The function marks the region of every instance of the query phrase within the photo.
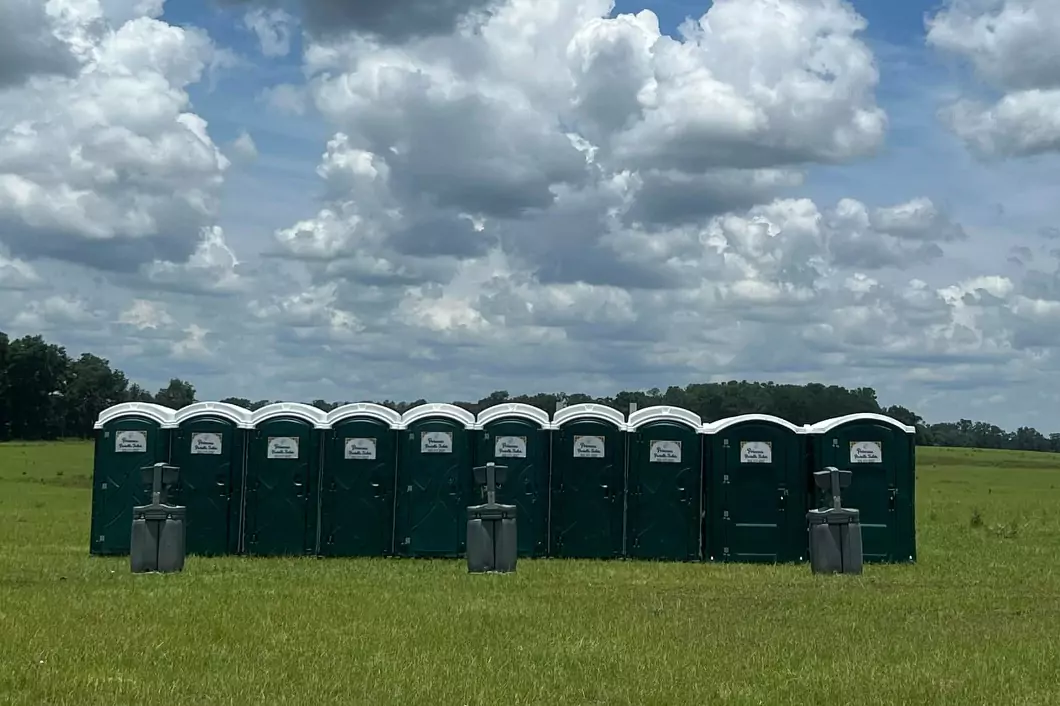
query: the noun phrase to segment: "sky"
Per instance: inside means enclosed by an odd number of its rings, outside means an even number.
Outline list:
[[[454,400],[549,390],[595,394],[733,379],[875,387],[882,404],[905,404],[932,422],[967,418],[1060,432],[1060,168],[1060,4],[1052,0],[503,0],[410,0],[384,3],[308,0],[7,0],[0,5],[0,329],[13,336],[39,333],[75,354],[95,352],[152,390],[179,376],[195,384],[200,399]]]

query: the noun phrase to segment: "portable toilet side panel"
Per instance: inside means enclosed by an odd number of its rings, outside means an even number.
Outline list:
[[[507,467],[507,482],[497,487],[497,502],[516,505],[518,555],[526,557],[543,556],[547,553],[548,539],[548,495],[550,442],[548,413],[525,404],[508,403],[484,410],[477,418],[480,426],[475,461],[476,467],[491,462]]]
[[[896,475],[897,481],[895,504],[896,504],[896,519],[899,531],[899,552],[896,560],[900,562],[917,562],[916,515],[916,446],[915,426],[913,433],[906,433],[905,440],[907,449],[905,464]]]
[[[387,556],[393,554],[394,504],[397,456],[397,433],[382,415],[372,416],[357,415],[344,418],[332,424],[326,444],[321,481],[321,554],[328,556]],[[400,417],[394,412],[395,421]]]
[[[175,501],[186,506],[186,549],[188,554],[212,556],[237,553],[239,548],[240,503],[245,449],[245,431],[239,424],[249,422],[250,412],[219,403],[200,403],[178,411],[171,446],[171,463],[180,468],[180,482]]]
[[[891,562],[916,561],[914,513],[915,496],[915,438],[911,428],[882,415],[866,414],[853,414],[811,425],[814,452],[811,473],[829,466],[852,471],[851,485],[842,491],[842,506],[859,509],[864,557],[865,562]],[[830,501],[830,493],[815,489],[816,505],[823,506]]]
[[[243,549],[248,554],[272,556],[315,554],[315,530],[316,506],[311,501],[318,473],[320,434],[310,419],[300,414],[290,413],[273,416],[258,422],[249,434],[245,488],[245,507]]]
[[[172,410],[148,403],[122,403],[103,411],[97,421],[94,456],[90,554],[97,555],[124,555],[129,553],[131,541],[132,507],[150,502],[149,489],[144,482],[140,468],[169,460],[169,431],[162,426],[172,421]]]
[[[429,405],[438,412],[422,416],[414,409],[403,415],[402,443],[399,448],[395,543],[397,554],[416,557],[460,557],[465,550],[467,508],[472,502],[471,488],[473,452],[469,427],[475,423],[472,413],[447,405]]]
[[[707,474],[710,480],[707,495],[708,515],[706,525],[708,557],[713,560],[751,562],[785,562],[802,560],[806,556],[805,449],[804,437],[790,422],[768,415],[741,415],[707,425]]]
[[[700,554],[701,480],[702,471],[701,419],[687,409],[647,407],[630,415],[630,454],[627,497],[627,554],[632,558],[682,561],[698,559]]]
[[[553,419],[555,429],[552,440],[551,519],[550,554],[557,557],[572,558],[614,558],[622,555],[623,541],[625,454],[625,424],[620,412],[596,405],[575,405],[558,411]]]

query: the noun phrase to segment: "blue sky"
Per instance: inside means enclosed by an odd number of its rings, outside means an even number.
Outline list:
[[[881,76],[876,100],[887,112],[890,124],[887,139],[878,155],[855,164],[809,167],[807,182],[789,193],[828,202],[851,195],[870,202],[900,202],[925,193],[963,219],[998,228],[1033,229],[1039,213],[1026,214],[1011,185],[1040,178],[1043,172],[1032,164],[985,165],[967,153],[960,142],[935,116],[949,91],[968,74],[962,66],[931,51],[925,44],[925,17],[940,8],[940,3],[911,0],[858,0],[851,3],[868,22],[864,37],[876,56]],[[221,7],[210,0],[168,1],[163,18],[175,24],[205,28],[216,42],[248,61],[237,70],[223,73],[216,87],[204,82],[190,89],[196,110],[207,119],[216,142],[233,141],[241,130],[250,130],[262,158],[250,171],[236,170],[226,187],[232,198],[226,200],[222,219],[227,230],[255,232],[282,226],[291,212],[308,210],[318,194],[319,181],[314,171],[331,128],[311,110],[300,116],[280,116],[264,111],[259,96],[263,89],[280,83],[299,84],[304,81],[301,59],[302,39],[296,31],[292,37],[292,51],[284,57],[262,57],[254,34],[241,25],[243,7]],[[659,18],[662,31],[674,35],[685,18],[701,16],[710,4],[672,0],[618,0],[613,15],[651,9]],[[1010,204],[1002,215],[998,206]]]
[[[898,203],[926,195],[962,223],[1032,237],[1044,217],[1039,199],[1026,198],[1025,183],[1041,183],[1052,171],[1052,164],[1020,163],[984,163],[967,152],[961,142],[936,116],[957,85],[968,86],[966,67],[931,50],[926,45],[924,18],[941,6],[936,2],[861,0],[852,4],[869,23],[863,37],[875,55],[881,77],[875,97],[888,116],[889,130],[877,155],[854,163],[808,166],[805,183],[786,192],[786,196],[810,198],[827,205],[850,196],[868,203]],[[313,109],[294,117],[265,110],[260,97],[263,89],[279,84],[304,84],[301,52],[304,47],[300,33],[292,32],[292,51],[284,57],[262,57],[256,36],[242,24],[244,7],[220,7],[210,0],[190,0],[166,3],[164,20],[206,29],[217,44],[234,52],[243,62],[237,69],[223,70],[214,86],[208,80],[190,88],[195,109],[209,121],[212,136],[219,143],[230,142],[244,129],[251,133],[261,156],[253,165],[238,165],[228,175],[219,221],[230,236],[252,250],[266,248],[271,231],[289,225],[293,214],[308,214],[319,204],[322,185],[315,172],[323,144],[333,130]],[[661,31],[676,36],[678,26],[688,17],[698,17],[708,8],[707,4],[672,0],[650,2],[621,0],[615,3],[614,15],[650,9],[659,17]],[[975,244],[985,263],[1005,259],[1010,244],[1004,240]]]
[[[875,386],[885,403],[906,404],[933,420],[967,416],[1060,429],[1060,267],[1050,233],[1060,216],[1053,190],[1060,147],[1060,55],[1045,38],[1060,34],[1060,14],[1051,0],[854,1],[867,29],[851,35],[852,7],[836,0],[759,0],[619,2],[607,18],[602,0],[494,0],[497,13],[475,33],[454,33],[443,16],[424,38],[405,32],[404,15],[369,42],[366,13],[330,0],[288,0],[289,17],[269,17],[290,35],[290,52],[268,56],[246,19],[276,5],[265,1],[168,0],[160,17],[145,17],[151,2],[69,0],[79,4],[101,60],[63,77],[16,41],[66,21],[29,3],[0,32],[0,41],[16,48],[0,101],[0,331],[45,334],[76,350],[99,352],[151,388],[175,375],[192,378],[202,397],[467,400],[491,393],[567,389],[595,394],[733,378]],[[707,15],[713,33],[701,44],[674,42],[619,14],[651,9],[671,38],[685,17]],[[262,98],[281,85],[303,99],[294,113]],[[338,20],[324,37],[306,7]],[[925,18],[938,18],[930,42]],[[473,9],[490,0],[460,0]]]

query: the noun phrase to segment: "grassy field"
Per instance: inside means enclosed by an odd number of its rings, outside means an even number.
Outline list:
[[[89,558],[90,445],[68,443],[47,445],[0,445],[0,705],[286,704],[758,704],[1059,705],[1060,701],[1060,455],[924,449],[918,454],[918,565],[869,567],[862,577],[813,577],[806,566],[689,565],[622,562],[521,561],[515,576],[469,576],[460,561],[189,558],[184,574],[166,576],[129,574],[127,559]]]

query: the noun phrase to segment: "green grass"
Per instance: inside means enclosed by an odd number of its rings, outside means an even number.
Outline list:
[[[869,566],[862,577],[813,577],[806,566],[691,565],[624,562],[521,561],[515,576],[470,576],[460,561],[190,558],[182,575],[131,575],[126,559],[88,557],[91,446],[68,443],[47,445],[0,445],[0,705],[282,704],[757,704],[1060,705],[1060,455],[925,449],[919,451],[917,566]]]

